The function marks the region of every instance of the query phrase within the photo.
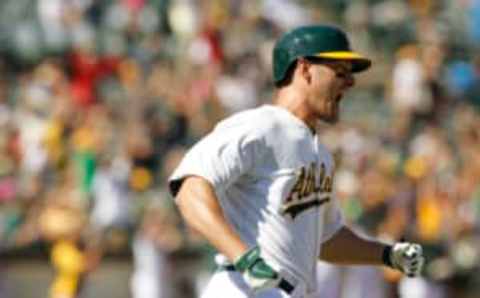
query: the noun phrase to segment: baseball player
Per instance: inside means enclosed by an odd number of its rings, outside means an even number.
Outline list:
[[[420,245],[406,242],[388,244],[360,237],[345,226],[341,211],[332,189],[334,178],[334,161],[330,152],[319,142],[317,126],[318,121],[334,124],[339,118],[339,104],[345,92],[355,84],[353,74],[368,69],[371,64],[370,60],[351,50],[348,39],[343,31],[332,26],[317,25],[297,28],[287,33],[276,42],[273,52],[273,76],[277,90],[273,104],[237,113],[218,123],[214,130],[191,148],[169,180],[169,186],[185,222],[205,237],[219,252],[216,260],[219,267],[201,296],[205,298],[236,297],[312,297],[322,290],[316,288],[316,264],[318,259],[337,264],[388,265],[414,277],[420,274],[424,261]]]

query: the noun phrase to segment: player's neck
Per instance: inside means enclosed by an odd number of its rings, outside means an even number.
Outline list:
[[[299,119],[307,125],[314,134],[316,132],[317,120],[315,116],[310,112],[306,103],[306,98],[299,93],[292,89],[287,88],[283,88],[278,91],[273,103],[277,106],[281,107],[289,111],[293,115]]]

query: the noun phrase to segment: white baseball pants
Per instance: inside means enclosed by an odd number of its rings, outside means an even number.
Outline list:
[[[261,291],[254,293],[252,289],[245,282],[242,275],[238,272],[232,271],[222,271],[214,273],[212,277],[200,298],[226,298],[224,297],[233,298],[314,298],[314,296],[305,294],[304,285],[297,285],[292,293],[288,294],[281,289],[275,288]]]

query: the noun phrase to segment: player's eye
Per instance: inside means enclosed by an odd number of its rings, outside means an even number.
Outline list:
[[[351,76],[351,73],[349,71],[342,69],[340,69],[336,71],[336,77],[343,79],[346,79]]]

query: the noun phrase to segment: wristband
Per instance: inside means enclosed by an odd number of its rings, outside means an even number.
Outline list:
[[[392,263],[391,260],[391,256],[392,246],[390,245],[386,245],[384,249],[382,254],[382,258],[383,264],[392,268],[394,268]]]

